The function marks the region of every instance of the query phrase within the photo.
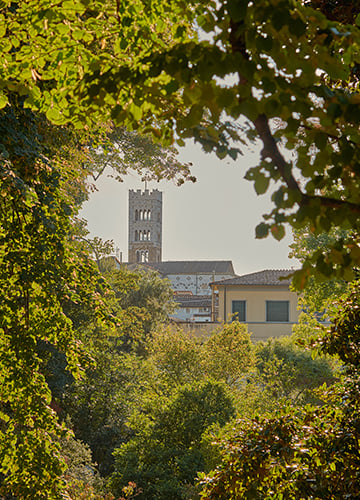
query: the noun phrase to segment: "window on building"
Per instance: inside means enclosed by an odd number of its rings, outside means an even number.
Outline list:
[[[143,220],[143,212],[141,209],[139,212],[139,219],[142,220]]]
[[[139,262],[140,262],[140,251],[137,251],[136,254],[136,261]]]
[[[146,251],[141,251],[140,254],[140,260],[143,264],[144,263],[148,261],[147,258],[148,252]]]
[[[232,308],[233,320],[236,321],[245,322],[246,320],[246,301],[244,300],[233,300],[232,303]]]
[[[148,230],[147,235],[147,240],[150,241],[151,237],[150,239],[151,234],[150,230]]]
[[[143,219],[146,220],[147,220],[147,212],[148,214],[147,210],[144,210],[143,215]]]
[[[138,241],[139,235],[138,236],[138,232],[139,231],[135,230],[135,241]]]
[[[135,210],[135,220],[137,221],[139,217],[139,215],[138,210]]]
[[[148,215],[147,213],[148,217],[148,220],[151,220],[151,210],[148,210]]]
[[[289,322],[289,301],[266,301],[266,322]]]

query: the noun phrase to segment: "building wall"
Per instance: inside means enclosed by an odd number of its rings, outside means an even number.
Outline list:
[[[211,295],[211,289],[209,283],[222,280],[227,279],[232,277],[232,275],[216,274],[217,273],[205,274],[199,274],[170,274],[166,276],[170,281],[172,289],[176,292],[177,291],[185,291],[190,292],[194,295]]]
[[[246,301],[246,322],[249,326],[249,332],[252,332],[252,340],[264,340],[270,337],[274,337],[284,335],[291,335],[293,324],[297,322],[299,313],[297,309],[297,294],[289,290],[288,286],[245,286],[233,286],[229,287],[219,286],[219,296],[218,321],[230,321],[232,316],[232,300],[242,300]],[[266,322],[266,301],[269,300],[289,301],[289,322]]]
[[[193,322],[211,322],[211,307],[189,307],[181,307],[175,310],[171,317],[175,318],[182,321]]]
[[[129,263],[144,262],[161,262],[162,256],[162,192],[155,190],[151,191],[147,190],[143,191],[139,190],[129,190],[129,214],[128,259]],[[150,234],[150,239],[142,239],[139,235]],[[146,217],[140,217],[140,213],[142,214],[146,213]],[[150,219],[147,215],[150,214]]]

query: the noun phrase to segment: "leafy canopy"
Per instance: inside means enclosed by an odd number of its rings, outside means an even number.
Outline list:
[[[323,277],[334,275],[350,280],[360,257],[358,231],[360,210],[358,165],[359,161],[358,127],[360,122],[358,84],[360,32],[356,8],[341,10],[336,2],[330,17],[327,2],[304,2],[297,0],[226,0],[219,2],[208,0],[172,0],[168,2],[137,0],[121,3],[99,0],[90,3],[86,0],[61,1],[55,7],[47,0],[29,0],[16,4],[3,4],[0,20],[2,28],[0,42],[4,60],[0,72],[3,92],[0,103],[5,106],[10,91],[24,94],[26,105],[45,111],[48,118],[57,124],[72,123],[76,128],[112,120],[117,124],[151,133],[168,144],[191,137],[200,142],[206,151],[214,150],[221,159],[227,155],[235,159],[245,143],[260,141],[263,145],[259,164],[246,172],[246,178],[253,181],[257,194],[264,194],[273,181],[278,186],[273,195],[274,209],[256,229],[259,238],[272,234],[277,240],[283,237],[286,222],[297,228],[307,224],[314,235],[338,226],[351,230],[348,237],[337,239],[313,261],[304,261],[303,270],[295,274],[296,286],[302,286],[309,275],[315,273]]]
[[[0,228],[0,451],[1,492],[13,492],[17,498],[59,498],[64,483],[61,477],[65,467],[59,451],[59,438],[65,434],[65,427],[59,424],[51,405],[52,395],[45,380],[41,348],[52,346],[65,354],[67,367],[75,377],[80,375],[87,360],[81,345],[75,337],[73,323],[64,311],[72,304],[82,303],[84,308],[93,310],[91,317],[106,318],[108,313],[101,303],[100,296],[102,286],[93,264],[85,254],[76,254],[76,246],[72,236],[71,216],[75,213],[74,201],[68,186],[76,185],[73,171],[68,168],[67,153],[68,141],[64,141],[64,150],[54,147],[55,142],[59,147],[67,134],[54,134],[54,127],[42,117],[23,108],[21,100],[12,95],[12,103],[0,112],[1,147]],[[58,168],[58,158],[64,152],[62,169]]]

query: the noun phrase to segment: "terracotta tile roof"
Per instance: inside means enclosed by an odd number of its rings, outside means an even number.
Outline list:
[[[232,278],[211,283],[211,285],[242,285],[246,286],[277,285],[291,285],[291,278],[287,277],[295,270],[287,269],[282,269],[280,270],[265,270]]]

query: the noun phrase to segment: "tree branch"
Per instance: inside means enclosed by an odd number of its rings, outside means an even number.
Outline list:
[[[260,114],[253,123],[263,143],[263,148],[261,152],[262,159],[269,158],[271,159],[283,178],[287,186],[290,190],[298,192],[301,196],[304,196],[299,185],[293,176],[289,165],[285,160],[278,148],[275,140],[270,130],[268,119],[265,114]]]
[[[260,114],[253,122],[256,130],[263,144],[261,155],[263,159],[270,158],[282,177],[288,189],[297,193],[299,206],[309,205],[312,201],[319,200],[322,207],[337,209],[346,207],[355,214],[360,214],[360,205],[343,200],[328,198],[323,196],[309,195],[302,191],[299,184],[296,180],[292,173],[291,167],[280,152],[276,142],[271,132],[269,125],[269,120],[265,114]],[[241,33],[241,22],[235,22],[231,20],[230,27],[230,34],[229,39],[233,53],[241,53],[245,60],[249,58],[244,37]],[[238,71],[239,80],[240,84],[247,85],[247,79],[242,76]]]
[[[270,158],[280,173],[288,189],[296,192],[299,196],[298,204],[302,206],[310,204],[313,200],[319,200],[322,207],[337,209],[344,207],[346,207],[355,214],[360,214],[360,205],[339,199],[330,198],[323,196],[309,195],[303,192],[291,172],[291,168],[282,155],[279,150],[276,142],[270,130],[268,118],[264,114],[260,114],[253,123],[258,134],[263,143],[263,148],[261,152],[262,159]]]

